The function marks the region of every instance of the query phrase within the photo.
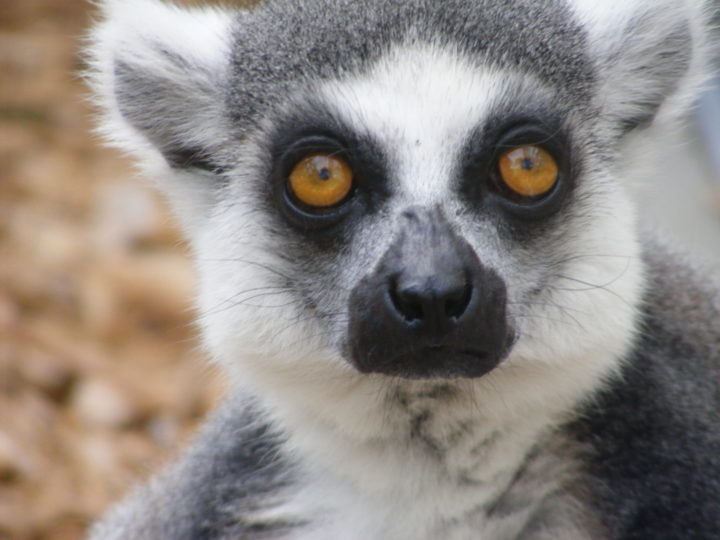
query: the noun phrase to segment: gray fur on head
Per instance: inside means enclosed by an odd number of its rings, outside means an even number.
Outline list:
[[[532,72],[566,99],[603,115],[624,130],[649,122],[666,99],[680,93],[682,85],[700,73],[701,55],[694,52],[706,44],[699,25],[703,4],[684,1],[596,2],[554,0],[542,3],[512,0],[469,6],[463,1],[355,2],[351,0],[314,0],[303,2],[267,1],[247,12],[231,14],[212,9],[183,11],[159,2],[134,0],[127,2],[104,2],[107,21],[95,34],[93,81],[113,124],[112,140],[132,149],[145,146],[145,140],[164,153],[171,166],[211,163],[230,138],[246,136],[272,108],[280,105],[291,96],[311,89],[320,80],[341,77],[364,70],[394,45],[412,41],[433,42],[461,51],[478,64]],[[595,96],[595,103],[586,103],[589,96]]]

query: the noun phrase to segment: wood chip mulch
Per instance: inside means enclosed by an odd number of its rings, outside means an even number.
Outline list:
[[[175,455],[222,391],[218,376],[211,371],[199,348],[191,307],[194,279],[188,252],[160,199],[132,171],[126,159],[101,145],[92,132],[92,108],[87,102],[87,91],[77,75],[83,67],[78,55],[79,39],[91,21],[90,3],[82,0],[26,0],[0,2],[0,540],[68,540],[82,538],[88,524],[139,480]]]

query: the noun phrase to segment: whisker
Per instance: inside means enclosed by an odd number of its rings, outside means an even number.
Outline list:
[[[236,258],[233,257],[229,258],[198,258],[197,261],[204,262],[227,262],[247,264],[256,266],[283,278],[288,283],[293,283],[295,280],[268,264],[241,258]]]

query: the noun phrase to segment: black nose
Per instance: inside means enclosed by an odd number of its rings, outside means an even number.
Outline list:
[[[417,276],[410,274],[404,274],[390,281],[390,297],[394,308],[408,324],[421,325],[433,334],[447,330],[454,324],[459,322],[469,305],[473,289],[465,271],[456,271],[448,275],[427,277],[421,281]]]
[[[496,272],[482,264],[474,250],[464,238],[455,232],[441,211],[434,209],[412,208],[401,214],[396,235],[377,265],[354,287],[350,297],[348,337],[348,357],[359,371],[411,378],[434,378],[479,377],[494,368],[508,352],[513,338],[506,319],[506,289],[503,281]]]

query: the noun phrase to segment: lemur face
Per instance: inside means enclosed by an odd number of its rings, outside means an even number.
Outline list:
[[[308,315],[317,317],[337,354],[361,373],[380,373],[412,378],[481,376],[500,364],[536,317],[548,318],[547,303],[554,301],[558,286],[573,288],[574,282],[556,277],[569,254],[618,253],[608,272],[622,273],[630,248],[603,247],[565,250],[569,237],[582,235],[570,216],[583,205],[577,199],[584,186],[577,186],[584,155],[572,151],[572,139],[589,137],[570,122],[572,111],[553,102],[552,93],[527,79],[477,66],[441,50],[409,45],[380,60],[367,74],[319,86],[309,102],[297,97],[289,117],[276,118],[267,140],[266,173],[257,176],[258,192],[266,192],[253,206],[264,208],[270,234],[277,240],[273,251],[285,254],[282,274],[291,273],[297,285],[289,286]],[[596,237],[580,240],[586,246],[598,246]],[[583,209],[585,221],[593,209]]]
[[[633,214],[619,187],[610,177],[610,153],[602,147],[592,109],[580,90],[571,102],[536,77],[472,62],[465,54],[409,42],[390,51],[362,73],[314,85],[310,91],[298,93],[255,134],[254,164],[242,164],[224,199],[233,202],[211,221],[218,231],[225,227],[222,251],[247,260],[250,252],[253,278],[244,277],[218,297],[216,284],[233,278],[215,276],[218,265],[207,267],[203,297],[214,297],[205,307],[209,331],[222,326],[234,333],[247,326],[242,313],[273,329],[272,341],[291,334],[286,350],[302,350],[307,336],[312,336],[313,352],[324,351],[335,367],[412,379],[481,377],[503,364],[532,362],[594,345],[609,327],[626,322],[623,298],[637,286]],[[237,318],[237,322],[219,324],[217,318]],[[227,306],[213,316],[214,305]],[[234,265],[247,273],[247,262]]]
[[[373,10],[354,2],[268,2],[236,18],[212,11],[182,13],[153,2],[134,0],[163,19],[163,24],[141,23],[129,7],[109,6],[111,22],[97,38],[108,45],[98,54],[96,81],[123,144],[141,153],[152,174],[160,177],[193,242],[200,276],[200,313],[207,343],[220,361],[251,377],[391,377],[399,379],[492,379],[499,371],[555,368],[600,373],[612,367],[598,360],[600,350],[615,363],[632,335],[641,279],[633,211],[624,194],[624,148],[635,129],[650,122],[690,65],[680,46],[692,41],[690,24],[651,2],[609,2],[606,10],[584,0],[479,2],[470,9],[460,2],[379,2]]]

